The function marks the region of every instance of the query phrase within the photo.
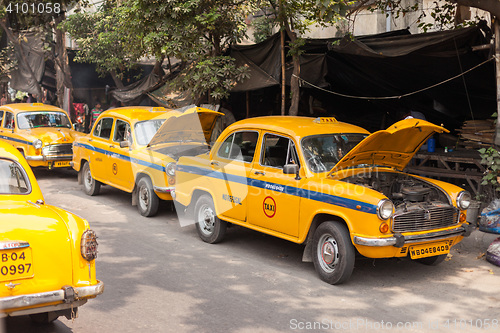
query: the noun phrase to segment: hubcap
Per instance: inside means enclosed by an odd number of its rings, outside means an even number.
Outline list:
[[[141,207],[145,209],[148,207],[149,203],[149,196],[147,188],[144,186],[142,186],[139,190],[139,200]]]
[[[85,186],[88,188],[86,189],[90,189],[92,185],[92,176],[89,168],[86,173],[84,179],[85,177]]]
[[[198,215],[198,222],[200,226],[201,231],[205,234],[210,235],[214,232],[215,224],[215,216],[214,212],[211,207],[205,204],[200,207],[200,209]]]
[[[339,255],[338,246],[336,240],[330,235],[323,235],[320,240],[318,244],[317,255],[319,260],[318,260],[323,270],[327,272],[334,272],[335,268],[339,261]]]

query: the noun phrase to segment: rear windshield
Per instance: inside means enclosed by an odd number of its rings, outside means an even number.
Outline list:
[[[71,128],[71,124],[66,114],[62,112],[54,111],[36,111],[32,112],[27,112],[19,113],[17,116],[18,127],[21,129],[26,129],[42,127],[62,127]]]
[[[31,191],[30,186],[29,179],[21,165],[16,162],[12,160],[0,158],[0,194],[27,194]]]

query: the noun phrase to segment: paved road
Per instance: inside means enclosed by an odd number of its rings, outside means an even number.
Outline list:
[[[498,331],[500,325],[500,267],[493,266],[480,257],[496,235],[477,232],[451,250],[452,258],[436,267],[428,267],[406,260],[358,260],[350,282],[334,287],[319,280],[311,263],[301,263],[302,246],[237,227],[229,229],[224,242],[216,245],[205,244],[198,238],[194,226],[180,227],[175,214],[166,204],[155,218],[142,218],[135,207],[130,206],[130,195],[106,186],[98,197],[87,197],[76,182],[76,173],[69,171],[36,171],[47,203],[60,206],[88,219],[99,237],[98,276],[106,285],[104,294],[80,308],[79,318],[73,321],[62,318],[47,327],[34,326],[27,317],[9,318],[6,322],[6,332],[106,332],[302,332],[323,331],[370,332],[379,331],[402,332],[469,332]],[[470,328],[482,325],[490,330]],[[495,330],[492,320],[497,320]]]

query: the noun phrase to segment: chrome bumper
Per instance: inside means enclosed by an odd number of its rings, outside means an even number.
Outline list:
[[[400,248],[407,244],[440,240],[458,236],[469,236],[472,231],[472,226],[468,225],[464,225],[453,229],[416,235],[409,235],[405,236],[400,234],[395,234],[394,236],[385,238],[373,238],[354,236],[353,240],[354,244],[359,245],[376,247],[391,246]]]
[[[161,193],[171,193],[174,189],[174,187],[161,187],[153,186],[153,190],[156,192]]]
[[[60,310],[71,306],[76,307],[85,303],[87,298],[94,297],[103,293],[104,289],[104,283],[100,281],[95,285],[75,288],[67,287],[63,289],[47,292],[24,295],[12,296],[0,298],[0,318],[11,315],[21,315],[33,313],[47,312]],[[42,312],[38,306],[56,302],[64,302],[61,304],[57,304],[44,307]],[[36,307],[35,309],[16,310],[17,308]]]
[[[36,156],[25,156],[25,159],[29,161],[71,161],[73,156],[71,155],[52,155],[54,156],[49,155],[49,156],[38,155]]]

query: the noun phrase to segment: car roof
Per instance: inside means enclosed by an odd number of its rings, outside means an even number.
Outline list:
[[[302,137],[312,135],[334,133],[358,133],[369,134],[368,131],[358,126],[338,121],[334,118],[330,117],[326,118],[320,118],[297,116],[262,116],[264,117],[259,117],[244,119],[230,125],[229,127],[231,131],[239,129],[259,129],[284,133],[297,137]]]
[[[66,113],[67,112],[58,107],[52,105],[39,103],[15,103],[11,104],[7,104],[0,107],[0,110],[9,111],[15,113],[21,112],[38,111],[57,111],[61,112],[61,111]]]
[[[162,119],[166,118],[168,113],[174,110],[161,107],[141,106],[128,106],[126,107],[122,107],[111,109],[104,111],[101,115],[102,117],[109,116],[117,118],[121,118],[130,120],[133,124],[134,122],[158,118]]]

